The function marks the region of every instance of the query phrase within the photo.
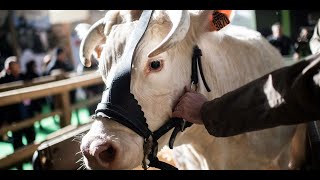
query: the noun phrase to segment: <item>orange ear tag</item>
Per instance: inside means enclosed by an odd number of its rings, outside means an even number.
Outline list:
[[[210,18],[210,19],[212,23],[211,25],[213,30],[215,31],[219,31],[220,30],[224,27],[228,25],[230,22],[229,18],[224,13],[220,13],[220,12],[216,10],[214,11],[213,12]]]

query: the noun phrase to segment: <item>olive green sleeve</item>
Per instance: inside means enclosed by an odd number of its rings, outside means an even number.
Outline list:
[[[231,136],[247,132],[270,128],[281,125],[291,125],[320,119],[320,60],[320,54],[316,54],[308,57],[298,63],[291,66],[281,68],[265,75],[239,88],[211,101],[205,103],[202,107],[201,114],[205,127],[211,135],[218,137],[224,137]]]

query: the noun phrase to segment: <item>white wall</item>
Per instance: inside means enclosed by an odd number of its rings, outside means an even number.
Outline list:
[[[256,19],[255,10],[235,10],[233,19],[231,20],[231,24],[237,25],[244,26],[251,29],[256,30]]]

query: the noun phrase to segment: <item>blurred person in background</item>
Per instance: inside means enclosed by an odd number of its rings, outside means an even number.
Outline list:
[[[298,59],[303,58],[309,55],[311,55],[311,52],[309,44],[310,37],[309,36],[308,29],[306,27],[302,27],[299,35],[294,45],[295,51],[294,55],[293,56],[294,60],[300,60]]]
[[[0,107],[1,117],[2,121],[4,121],[9,124],[16,122],[20,122],[25,119],[29,118],[32,116],[29,110],[28,109],[28,102],[22,102],[14,104]],[[7,58],[5,62],[5,68],[0,79],[0,84],[13,82],[17,81],[24,80],[24,75],[20,73],[22,72],[20,70],[20,66],[15,56],[10,56],[12,57]],[[27,140],[27,144],[32,143],[35,139],[35,130],[33,124],[32,126],[12,132],[12,140],[14,151],[25,145],[22,142],[23,135],[25,135]],[[21,165],[16,168],[21,169],[23,169]]]
[[[276,22],[278,23],[273,24],[271,28],[272,29],[272,33],[271,35],[267,37],[267,39],[272,45],[278,49],[282,56],[288,56],[292,54],[294,48],[293,47],[293,41],[287,36],[283,34],[283,31],[280,23]]]
[[[46,103],[46,99],[44,98],[40,98],[38,99],[28,100],[30,101],[26,104],[29,112],[31,113],[31,116],[34,116],[41,113],[42,111],[42,106]],[[35,78],[36,78],[40,77],[38,73],[37,74],[37,69],[35,60],[29,60],[29,61],[26,65],[26,72],[24,75],[24,81],[30,82]],[[41,125],[41,123],[39,120],[40,129],[44,129]],[[25,102],[27,102],[26,100]]]
[[[31,81],[35,78],[41,77],[37,74],[36,65],[36,64],[35,60],[30,60],[26,65],[26,70],[27,70],[25,74],[24,75],[24,80],[27,81]],[[41,99],[36,99],[32,100],[30,104],[29,109],[32,114],[33,115],[41,113],[42,109],[42,106],[45,102],[44,98],[39,98]]]
[[[64,73],[74,71],[74,68],[69,59],[67,59],[67,57],[66,53],[64,49],[60,47],[58,47],[55,52],[55,53],[50,59],[46,69],[45,75],[56,75],[60,76],[61,74],[64,78]],[[54,97],[47,97],[47,102],[49,103],[50,107],[52,110],[56,108],[55,106],[56,106],[55,102]],[[76,90],[72,90],[71,92],[70,90],[70,100],[71,104],[75,103],[76,101]],[[56,121],[55,121],[56,123],[58,122]]]
[[[70,72],[74,70],[74,68],[72,64],[71,64],[69,59],[67,59],[66,53],[64,49],[60,47],[58,47],[56,51],[56,55],[55,59],[54,56],[50,61],[47,68],[47,74],[51,74],[53,70],[57,70],[58,69],[63,71],[64,72]]]

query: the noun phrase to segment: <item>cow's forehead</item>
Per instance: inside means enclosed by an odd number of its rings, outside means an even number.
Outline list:
[[[117,61],[117,59],[121,57],[124,51],[127,42],[128,42],[131,35],[138,22],[134,21],[135,22],[131,22],[123,24],[114,25],[111,30],[110,33],[107,38],[106,43],[106,48],[107,58],[109,58]],[[165,37],[168,33],[170,29],[169,30],[171,24],[162,22],[161,24],[157,24],[159,23],[154,21],[150,23],[150,24],[142,40],[139,44],[136,50],[136,55],[140,55],[144,54],[145,56],[149,52],[161,42],[161,40],[165,38]]]
[[[105,48],[106,56],[107,59],[110,60],[119,58],[122,54],[125,47],[125,45],[128,40],[130,36],[130,35],[134,29],[136,24],[136,22],[131,22],[129,23],[114,25],[111,30],[106,40]]]

